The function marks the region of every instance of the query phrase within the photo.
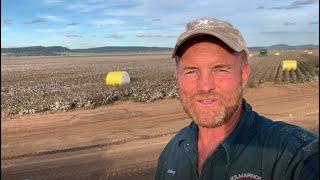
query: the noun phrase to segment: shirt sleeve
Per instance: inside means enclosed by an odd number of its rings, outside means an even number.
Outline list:
[[[296,180],[318,180],[319,178],[319,141],[320,140],[316,139],[303,148],[301,150],[301,159],[297,165],[297,167],[295,169],[293,179]]]
[[[155,180],[159,180],[163,179],[163,172],[164,174],[163,169],[165,168],[163,168],[165,160],[165,154],[164,156],[165,152],[165,148],[161,153],[158,159],[157,167],[155,176]]]

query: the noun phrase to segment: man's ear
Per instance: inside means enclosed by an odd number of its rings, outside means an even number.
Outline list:
[[[242,87],[245,88],[248,82],[250,74],[250,65],[248,63],[244,63],[246,64],[243,64],[242,71]]]

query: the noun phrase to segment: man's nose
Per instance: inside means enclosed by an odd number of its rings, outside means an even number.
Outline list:
[[[213,75],[210,73],[201,73],[200,78],[199,76],[197,84],[198,90],[199,91],[201,91],[207,93],[215,89],[215,83]]]

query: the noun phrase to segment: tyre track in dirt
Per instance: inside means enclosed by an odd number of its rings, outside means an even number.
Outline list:
[[[0,159],[3,160],[9,160],[22,158],[29,157],[42,156],[46,155],[62,153],[73,152],[78,151],[91,149],[98,148],[104,148],[109,147],[113,145],[118,145],[126,143],[132,141],[144,139],[148,139],[160,137],[174,134],[178,131],[174,131],[172,132],[168,132],[159,134],[151,135],[141,135],[137,137],[129,138],[116,141],[92,145],[76,147],[71,147],[63,149],[57,149],[49,151],[38,152],[32,153],[23,154],[14,156],[5,156]]]
[[[27,178],[32,179],[128,179],[152,179],[155,171],[156,163],[159,153],[170,137],[171,137],[188,122],[186,114],[179,108],[161,108],[156,112],[157,106],[163,106],[164,102],[159,105],[138,105],[133,107],[132,104],[124,105],[117,105],[118,109],[126,108],[130,110],[143,112],[136,116],[131,113],[132,117],[124,116],[128,111],[112,111],[113,106],[84,111],[87,113],[82,114],[76,111],[72,112],[62,113],[55,118],[54,115],[43,115],[39,117],[28,119],[29,122],[23,121],[25,119],[19,119],[20,123],[6,125],[8,122],[1,126],[2,130],[3,139],[7,140],[2,142],[2,165],[2,172],[1,176],[5,179],[23,179]],[[50,146],[46,145],[39,147],[33,145],[32,140],[36,142],[41,137],[47,139],[50,143],[52,137],[61,138],[65,137],[65,141],[61,144],[55,145],[51,151]],[[78,135],[89,134],[75,140],[79,143],[74,143],[74,139],[66,137]],[[95,139],[105,139],[104,142],[99,142],[95,144],[90,144]],[[59,119],[60,115],[69,113],[68,117],[64,117],[64,120]],[[159,144],[159,139],[166,139]],[[45,120],[41,121],[43,117],[46,116]],[[76,146],[73,144],[79,144],[81,146]],[[107,115],[112,112],[112,116]],[[174,103],[178,106],[179,102]],[[24,137],[27,142],[23,141]],[[107,137],[111,136],[115,138]]]
[[[93,151],[87,150],[89,151],[80,152],[66,153],[65,156],[49,155],[45,157],[38,157],[37,161],[35,161],[34,157],[16,161],[16,165],[3,168],[1,176],[5,179],[26,179],[24,178],[33,179],[117,179],[136,179],[153,179],[157,160],[157,155],[160,151],[162,146],[167,143],[168,137],[163,138],[159,138],[164,140],[157,140],[157,143],[147,142],[140,140],[140,146],[132,146],[135,142],[130,142],[126,145],[122,144],[114,148],[103,151],[99,150]],[[34,162],[30,162],[31,159]]]

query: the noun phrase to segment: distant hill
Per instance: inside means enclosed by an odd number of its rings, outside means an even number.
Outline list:
[[[314,45],[310,44],[306,45],[301,45],[293,46],[285,44],[275,44],[277,45],[265,46],[251,47],[247,48],[251,51],[256,51],[261,49],[276,50],[290,50],[307,49],[319,49],[319,45]]]
[[[36,56],[40,55],[47,56],[51,56],[60,55],[60,53],[64,52],[68,52],[71,50],[65,47],[57,46],[46,47],[42,46],[30,46],[28,47],[10,48],[1,48],[1,54],[5,53],[17,55],[24,56]]]
[[[8,53],[8,52],[12,53],[29,52],[64,52],[69,51],[71,50],[65,47],[59,46],[43,47],[45,46],[30,46],[28,47],[11,48],[1,48],[1,52],[4,53]]]
[[[45,46],[32,46],[28,47],[10,48],[1,48],[1,53],[13,54],[18,55],[59,55],[64,52],[70,52],[91,53],[102,53],[123,52],[138,52],[159,51],[171,51],[172,49],[173,48],[161,47],[141,47],[137,46],[129,47],[116,46],[102,47],[93,48],[79,49],[70,49],[65,47],[59,46],[43,47]]]
[[[78,52],[95,53],[102,53],[119,52],[138,52],[155,51],[168,51],[172,50],[172,48],[162,47],[151,47],[133,46],[124,47],[122,46],[110,46],[106,47],[101,47],[82,49],[73,49],[70,51],[74,52]]]
[[[61,53],[66,52],[70,52],[93,53],[101,53],[124,52],[138,52],[159,51],[172,51],[172,48],[166,47],[153,47],[131,46],[126,47],[120,46],[113,46],[101,47],[81,49],[70,49],[65,47],[59,46],[43,47],[45,46],[30,46],[30,47],[8,48],[1,48],[1,53],[11,54],[18,55],[61,55]],[[292,46],[284,44],[279,44],[270,46],[262,47],[264,46],[256,47],[249,47],[248,49],[251,51],[255,51],[264,48],[271,50],[283,50],[306,49],[319,49],[319,46],[310,44],[311,45],[304,45]]]

